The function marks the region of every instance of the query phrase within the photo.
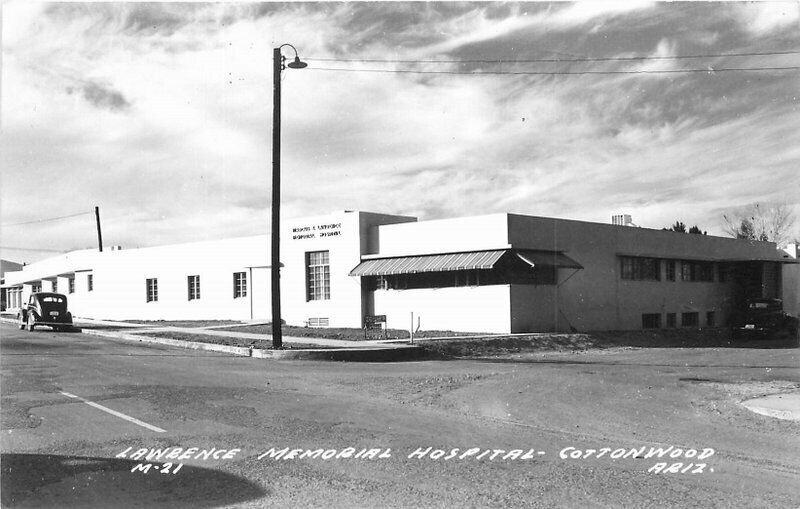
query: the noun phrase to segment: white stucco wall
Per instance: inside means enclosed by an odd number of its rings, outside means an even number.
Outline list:
[[[509,247],[507,214],[495,214],[491,215],[386,225],[377,228],[377,242],[380,256],[390,257],[395,256],[500,249]]]
[[[509,286],[503,285],[448,288],[399,290],[375,290],[375,314],[387,315],[387,328],[392,328],[408,330],[411,326],[411,313],[414,312],[414,326],[419,322],[421,330],[448,330],[468,332],[486,332],[509,333],[511,312]]]
[[[92,315],[99,318],[160,320],[165,319],[222,319],[245,320],[250,318],[250,298],[233,298],[233,272],[248,272],[250,266],[263,264],[267,256],[267,236],[249,237],[139,249],[104,252],[97,262],[93,271],[94,287],[91,298],[93,308]],[[188,276],[200,275],[200,299],[188,300]],[[146,302],[146,281],[150,277],[158,280],[158,301]]]

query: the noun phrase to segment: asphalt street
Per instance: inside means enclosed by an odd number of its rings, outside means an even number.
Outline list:
[[[506,359],[359,363],[263,360],[41,330],[31,333],[1,324],[2,407],[2,501],[4,507],[786,507],[800,507],[800,423],[753,414],[740,403],[752,397],[800,390],[799,349],[618,349],[580,353],[529,354]]]

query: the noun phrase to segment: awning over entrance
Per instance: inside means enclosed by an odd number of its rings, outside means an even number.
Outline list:
[[[551,251],[517,250],[506,249],[502,250],[480,251],[446,254],[409,256],[401,257],[372,259],[363,261],[350,272],[350,276],[378,276],[398,274],[408,274],[428,272],[438,272],[480,269],[492,269],[502,257],[510,253],[515,253],[517,257],[531,266],[546,266],[564,268],[583,269],[582,265],[562,253]]]
[[[528,264],[533,267],[538,266],[550,266],[560,268],[583,269],[581,264],[562,253],[553,251],[516,250],[516,253],[519,258]]]
[[[477,269],[491,269],[507,251],[503,250],[486,251],[431,255],[410,256],[367,260],[363,261],[350,272],[350,276],[372,276],[429,272],[438,272]]]

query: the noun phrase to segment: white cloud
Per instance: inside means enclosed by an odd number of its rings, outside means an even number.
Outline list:
[[[634,11],[649,9],[656,5],[656,2],[642,1],[608,0],[600,1],[583,1],[569,2],[567,7],[550,12],[543,18],[542,23],[553,24],[564,28],[578,26],[595,20],[617,16]]]
[[[762,36],[775,31],[794,28],[795,32],[800,26],[800,3],[793,0],[791,1],[734,2],[733,5],[736,10],[737,16],[744,29],[756,36]]]
[[[22,0],[11,2],[3,2],[0,6],[2,10],[2,42],[4,47],[9,47],[14,45],[28,34],[31,27],[35,25],[40,17],[44,7],[44,3],[23,1]]]

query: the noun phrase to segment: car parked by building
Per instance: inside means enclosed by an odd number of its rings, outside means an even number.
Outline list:
[[[51,327],[55,331],[67,330],[71,328],[73,323],[72,316],[67,307],[67,297],[63,294],[43,292],[38,292],[30,295],[29,299],[21,308],[17,316],[20,329],[26,329],[32,332],[37,325],[43,325]]]
[[[790,337],[796,337],[798,332],[798,319],[784,312],[781,299],[767,298],[757,299],[749,302],[743,318],[734,329],[734,336],[742,338],[764,338],[768,339]]]

